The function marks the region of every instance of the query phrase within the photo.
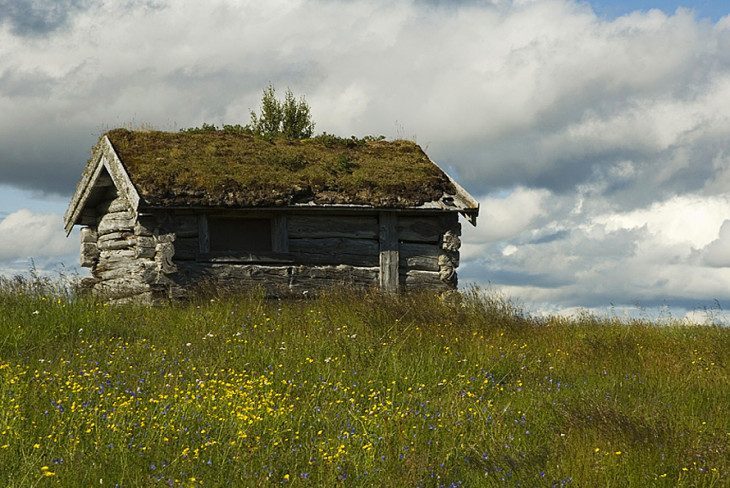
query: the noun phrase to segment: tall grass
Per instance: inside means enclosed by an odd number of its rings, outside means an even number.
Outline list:
[[[255,293],[152,308],[129,305],[110,307],[86,298],[31,290],[6,281],[0,288],[0,483],[4,486],[64,485],[254,486],[280,484],[316,486],[726,486],[730,455],[729,328],[681,325],[661,326],[640,320],[629,324],[592,317],[532,319],[507,301],[475,291],[442,300],[430,295],[333,294],[312,300],[274,301]]]

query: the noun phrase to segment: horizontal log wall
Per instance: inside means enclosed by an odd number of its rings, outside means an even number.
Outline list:
[[[204,217],[199,214],[167,212],[136,217],[124,198],[110,198],[94,209],[100,217],[96,226],[82,230],[82,265],[90,266],[95,280],[94,291],[116,300],[152,301],[162,298],[185,298],[196,285],[209,283],[222,289],[263,287],[269,295],[300,295],[342,285],[364,288],[381,286],[383,244],[380,229],[384,225],[378,214],[362,215],[334,215],[307,213],[278,214],[275,218],[280,240],[276,247],[286,251],[275,254],[280,258],[249,262],[232,258],[222,263],[205,253],[204,239],[208,239]],[[459,262],[460,228],[456,214],[426,216],[390,213],[389,227],[396,240],[389,251],[399,290],[448,290],[456,287],[456,268]]]
[[[292,213],[287,215],[277,214],[273,219],[277,226],[284,226],[275,233],[286,240],[277,245],[279,264],[271,264],[266,261],[278,261],[265,255],[256,263],[238,261],[234,258],[208,257],[201,252],[200,229],[207,227],[193,216],[167,214],[157,217],[164,231],[179,232],[175,241],[175,262],[178,272],[168,277],[172,282],[170,294],[175,297],[185,297],[188,289],[198,284],[211,284],[222,289],[234,289],[263,287],[269,295],[299,295],[319,291],[341,285],[364,288],[377,286],[379,277],[378,220],[376,216],[345,216]]]
[[[182,298],[187,296],[193,288],[211,286],[220,291],[231,291],[261,288],[270,296],[280,296],[303,295],[329,289],[335,286],[347,286],[361,288],[377,287],[379,271],[377,267],[367,268],[344,265],[330,266],[303,265],[289,266],[273,266],[252,264],[186,262],[171,278],[175,281],[170,293],[175,297]]]
[[[298,264],[335,265],[343,264],[364,267],[377,267],[379,262],[378,221],[377,216],[351,216],[299,214],[287,215],[288,245],[289,253],[293,261]]]
[[[425,215],[400,215],[398,222],[400,280],[401,288],[407,291],[428,290],[442,290],[455,289],[458,283],[456,269],[459,263],[460,232],[461,228],[456,213]]]

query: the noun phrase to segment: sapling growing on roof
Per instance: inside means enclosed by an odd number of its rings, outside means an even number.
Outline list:
[[[251,114],[250,127],[256,134],[267,136],[283,135],[291,139],[304,139],[313,136],[314,124],[311,119],[310,108],[303,96],[297,100],[290,89],[286,91],[284,102],[279,101],[276,97],[274,86],[270,85],[262,92],[261,111],[258,116],[253,110]]]

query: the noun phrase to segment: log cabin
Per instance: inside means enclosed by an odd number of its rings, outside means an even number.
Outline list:
[[[461,229],[459,214],[475,226],[479,208],[477,201],[441,169],[414,142],[379,138],[343,139],[325,134],[301,141],[223,130],[167,132],[114,129],[100,136],[63,218],[67,235],[75,225],[81,226],[81,266],[90,268],[92,276],[85,281],[92,292],[111,301],[155,303],[164,300],[186,299],[201,283],[233,289],[261,286],[270,296],[309,294],[334,286],[378,288],[390,292],[421,290],[443,291],[456,289]]]

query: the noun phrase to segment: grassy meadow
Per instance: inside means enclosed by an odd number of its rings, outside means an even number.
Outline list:
[[[426,487],[519,486],[529,487],[666,486],[728,486],[730,463],[730,328],[626,322],[588,317],[531,319],[504,300],[472,292],[446,301],[427,295],[400,296],[338,294],[302,301],[265,300],[256,294],[207,299],[194,303],[153,308],[105,305],[6,282],[0,289],[0,487],[48,486],[422,486]]]

